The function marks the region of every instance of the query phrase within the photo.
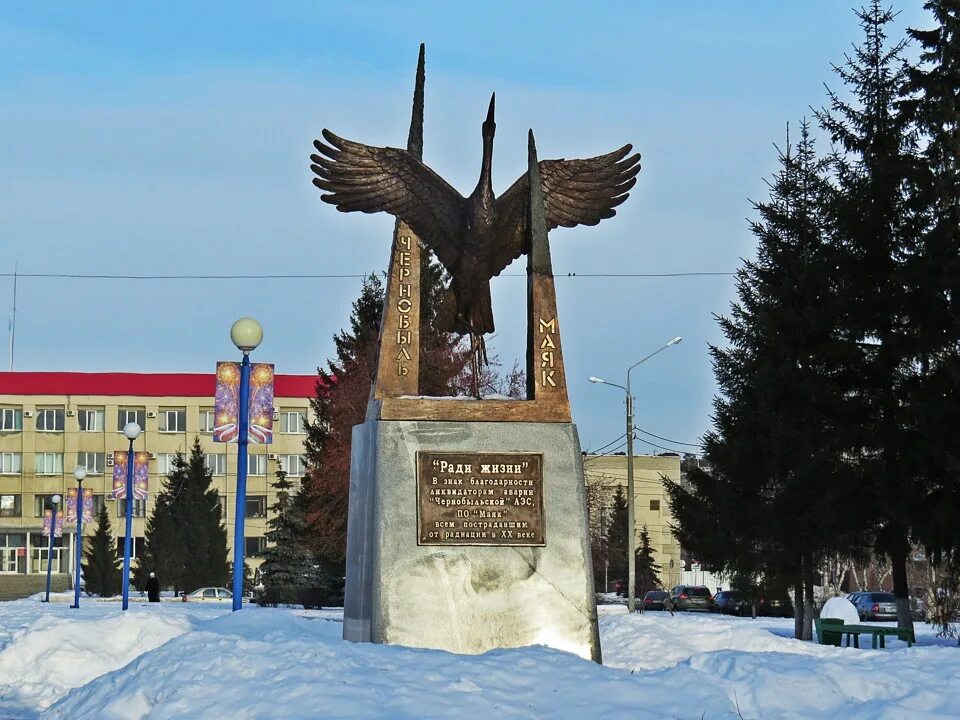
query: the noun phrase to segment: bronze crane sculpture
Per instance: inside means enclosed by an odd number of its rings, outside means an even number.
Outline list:
[[[314,185],[327,193],[320,198],[343,212],[388,212],[403,221],[434,253],[451,275],[451,282],[435,321],[438,330],[471,335],[476,346],[484,334],[494,332],[489,281],[526,251],[528,176],[525,172],[500,198],[493,195],[491,171],[493,150],[495,93],[482,126],[483,151],[479,183],[467,199],[407,150],[370,146],[341,138],[325,128],[322,133],[328,145],[318,140],[313,143],[319,154],[311,155]],[[593,225],[616,214],[614,208],[626,200],[640,170],[639,154],[628,155],[633,147],[629,144],[609,154],[579,160],[546,160],[538,162],[545,207],[547,228]]]

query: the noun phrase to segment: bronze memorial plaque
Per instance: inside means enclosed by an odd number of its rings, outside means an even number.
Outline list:
[[[518,453],[417,452],[418,521],[418,545],[473,545],[544,546],[543,477],[543,459],[541,454]]]

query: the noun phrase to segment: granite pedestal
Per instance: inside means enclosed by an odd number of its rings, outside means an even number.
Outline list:
[[[458,653],[480,653],[496,648],[543,644],[601,662],[581,451],[575,426],[570,423],[389,421],[370,420],[353,428],[344,624],[344,639],[442,649]],[[543,547],[418,545],[417,452],[541,453],[543,458],[543,497],[544,543]]]

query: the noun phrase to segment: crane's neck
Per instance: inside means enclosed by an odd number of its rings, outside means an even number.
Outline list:
[[[493,200],[492,181],[493,132],[488,133],[485,128],[483,135],[483,149],[481,169],[477,187],[473,193],[475,197],[483,202],[492,204]]]

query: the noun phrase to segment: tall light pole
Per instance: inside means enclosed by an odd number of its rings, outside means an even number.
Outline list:
[[[134,469],[135,461],[134,442],[141,433],[141,427],[135,422],[129,422],[124,427],[123,432],[129,441],[129,450],[127,464],[125,511],[125,531],[122,588],[122,610],[127,611],[129,602],[129,585],[130,563],[132,547],[132,525],[134,494]]]
[[[635,578],[636,571],[635,564],[635,511],[633,457],[633,397],[631,391],[630,373],[635,368],[669,347],[682,342],[682,337],[677,336],[661,347],[630,366],[627,371],[626,386],[609,382],[594,376],[588,378],[590,382],[608,385],[624,390],[626,399],[627,477],[628,535],[627,539],[628,569],[628,612],[633,613],[636,607]]]
[[[54,540],[56,534],[58,507],[61,500],[61,495],[55,495],[51,497],[52,514],[50,528],[48,548],[48,562],[46,582],[45,602],[49,603],[51,587],[52,559],[52,555]]]
[[[75,593],[74,604],[70,607],[75,609],[79,608],[80,594],[80,584],[82,551],[83,533],[82,528],[84,509],[84,499],[82,483],[86,476],[86,468],[82,466],[77,466],[74,472],[74,476],[77,482],[77,507],[76,534],[74,586]]]
[[[246,486],[248,463],[248,454],[250,366],[249,354],[262,342],[263,329],[255,319],[247,317],[236,321],[231,328],[230,335],[232,341],[243,354],[240,379],[238,419],[238,450],[233,569],[233,586],[232,611],[239,611],[242,607],[244,571],[245,537],[244,531]]]

